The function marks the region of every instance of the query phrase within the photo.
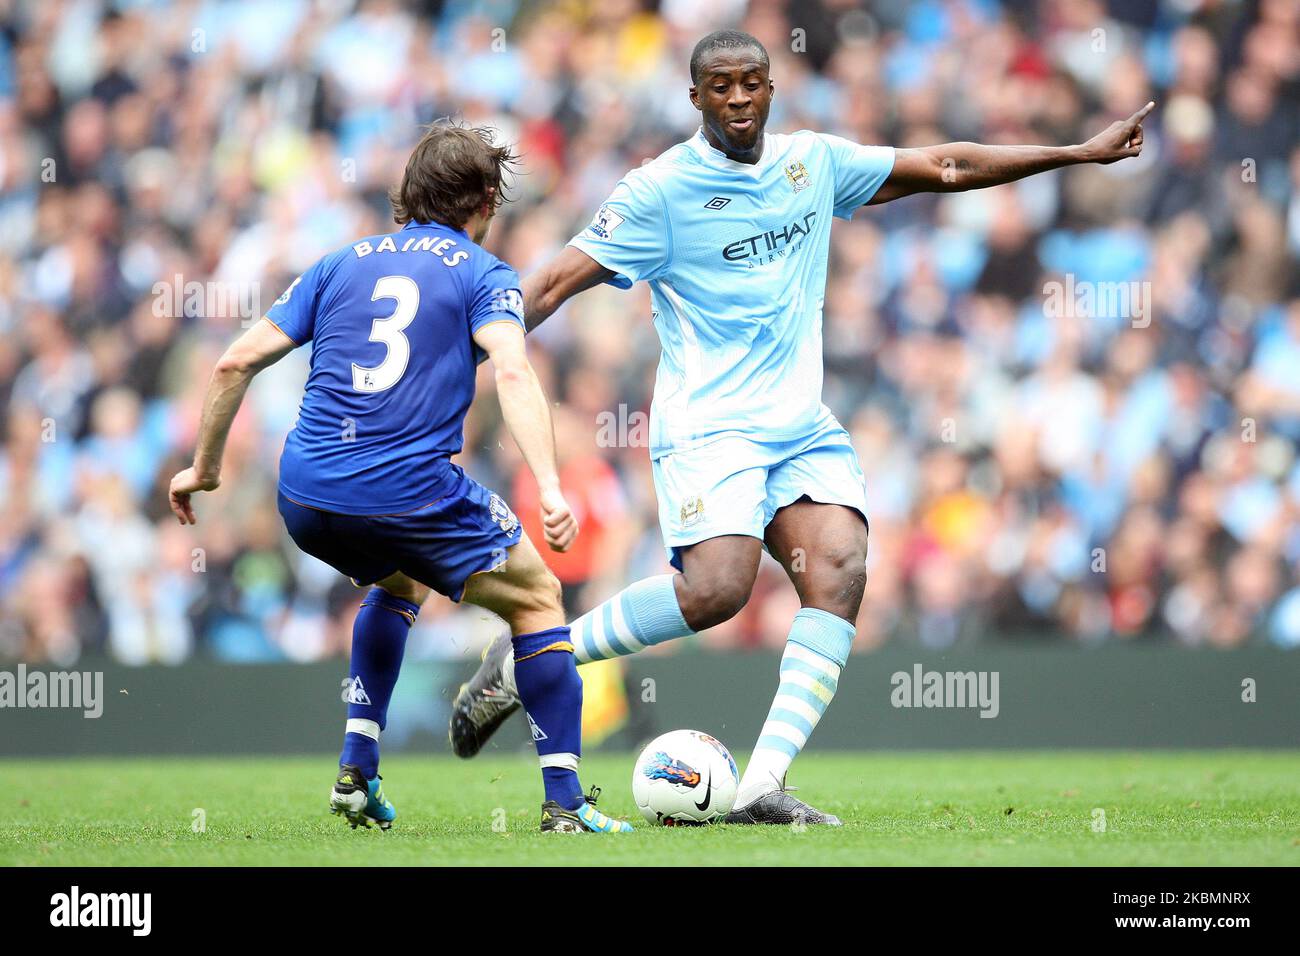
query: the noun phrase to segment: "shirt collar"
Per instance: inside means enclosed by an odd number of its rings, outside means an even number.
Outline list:
[[[463,230],[457,229],[441,223],[433,222],[422,222],[411,220],[402,226],[402,231],[417,228],[429,228],[443,230],[469,239],[468,233]]]
[[[710,144],[705,136],[702,125],[688,142],[697,154],[708,164],[716,167],[746,171],[756,174],[769,165],[775,144],[768,133],[764,132],[763,150],[757,163],[751,164],[737,162]]]

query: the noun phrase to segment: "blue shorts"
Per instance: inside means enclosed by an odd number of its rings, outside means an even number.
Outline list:
[[[502,498],[465,475],[460,468],[451,464],[450,489],[442,497],[418,509],[391,515],[348,515],[320,510],[294,501],[279,491],[278,506],[290,535],[301,550],[325,562],[361,586],[371,585],[398,571],[456,601],[462,598],[467,580],[473,574],[494,569],[506,561],[508,549],[519,542],[523,534],[517,518]]]

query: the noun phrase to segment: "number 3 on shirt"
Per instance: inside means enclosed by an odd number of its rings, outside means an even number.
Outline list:
[[[401,379],[407,367],[410,355],[410,343],[402,331],[413,321],[419,305],[419,288],[411,278],[404,276],[385,276],[376,281],[371,301],[388,298],[396,300],[396,308],[389,316],[373,320],[369,341],[383,343],[387,348],[387,355],[378,366],[368,368],[352,363],[353,389],[364,392],[378,392],[391,388]]]

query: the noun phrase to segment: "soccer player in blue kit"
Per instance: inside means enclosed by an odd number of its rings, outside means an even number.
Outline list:
[[[847,434],[822,402],[822,314],[832,217],[850,218],[857,209],[922,192],[953,192],[1008,183],[1033,174],[1077,163],[1108,163],[1139,154],[1150,104],[1081,145],[1060,147],[953,144],[908,149],[860,145],[839,137],[805,130],[786,135],[764,132],[774,90],[767,52],[753,36],[722,30],[702,38],[692,53],[690,99],[703,118],[696,135],[625,176],[585,230],[523,284],[524,312],[531,330],[570,297],[603,282],[625,289],[644,279],[651,287],[653,321],[663,346],[651,412],[650,451],[665,547],[676,572],[640,580],[571,624],[578,663],[624,655],[713,626],[734,616],[748,601],[764,546],[784,567],[802,602],[788,635],[776,693],[726,822],[836,824],[840,821],[789,794],[785,773],[829,705],[846,663],[864,590],[868,530],[864,478]],[[519,704],[508,642],[496,641],[454,704],[450,733],[455,753],[471,757]]]
[[[432,589],[498,613],[510,626],[517,693],[533,727],[545,790],[540,828],[545,832],[627,832],[631,827],[600,812],[578,783],[582,693],[556,580],[504,501],[449,461],[462,447],[464,418],[474,395],[476,366],[485,355],[492,361],[503,418],[540,486],[543,533],[552,550],[566,551],[579,530],[559,487],[549,406],[525,352],[521,294],[517,273],[480,247],[502,197],[502,171],[513,159],[508,148],[494,145],[486,131],[443,123],[432,126],[413,151],[392,202],[399,232],[360,240],[319,260],[290,286],[261,320],[231,345],[217,364],[206,392],[193,466],[173,477],[169,503],[182,524],[195,524],[192,494],[218,488],[225,439],[252,377],[302,344],[312,342],[311,368],[298,418],[281,456],[278,502],[286,527],[298,546],[369,589],[355,620],[345,739],[329,808],[356,826],[389,828],[397,813],[384,794],[379,775],[379,741],[410,628]]]

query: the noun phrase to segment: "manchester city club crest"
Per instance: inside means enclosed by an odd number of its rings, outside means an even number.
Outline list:
[[[810,176],[804,164],[800,161],[795,161],[786,166],[784,172],[793,189],[796,193],[811,185]]]
[[[689,527],[699,522],[703,518],[704,504],[701,496],[696,495],[685,500],[681,506],[680,513],[680,520],[683,527]]]

